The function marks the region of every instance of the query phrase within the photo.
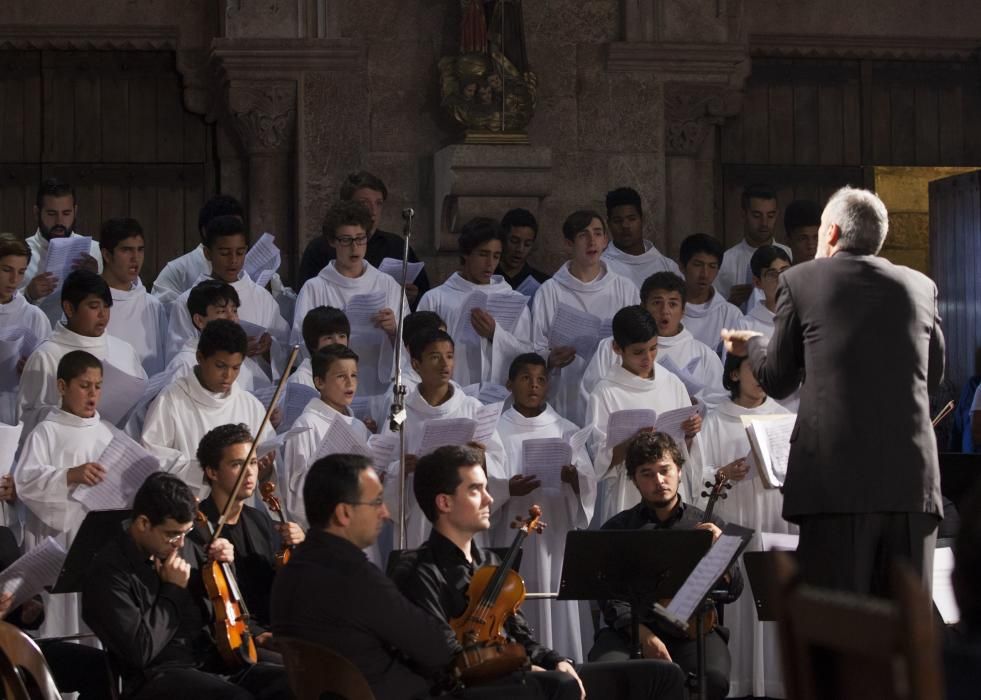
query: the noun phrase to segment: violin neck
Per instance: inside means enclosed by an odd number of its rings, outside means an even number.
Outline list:
[[[493,604],[496,600],[502,588],[507,575],[508,571],[512,569],[522,545],[528,533],[520,527],[504,559],[497,568],[484,593],[484,604]]]

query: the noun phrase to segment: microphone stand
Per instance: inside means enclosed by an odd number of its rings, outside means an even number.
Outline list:
[[[402,358],[403,344],[402,340],[404,313],[406,299],[407,269],[410,245],[411,225],[415,210],[409,208],[402,210],[402,216],[405,222],[403,229],[404,242],[402,264],[401,291],[395,340],[395,379],[393,400],[390,411],[389,422],[390,430],[398,433],[399,437],[398,542],[398,549],[404,549],[406,541],[405,531],[406,523],[406,497],[405,492],[406,480],[405,465],[406,461],[404,423],[406,418],[405,399],[407,391],[402,378]]]

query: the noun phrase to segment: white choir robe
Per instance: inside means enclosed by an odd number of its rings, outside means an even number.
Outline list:
[[[279,306],[268,291],[255,284],[243,270],[238,280],[231,285],[237,292],[240,302],[237,314],[240,320],[256,324],[266,329],[274,339],[278,337],[285,340],[289,334],[289,326],[280,314]],[[170,337],[167,348],[168,361],[178,352],[188,338],[196,337],[198,332],[192,321],[187,305],[187,300],[190,293],[190,289],[183,293],[171,304],[169,326]],[[273,342],[270,352],[273,362],[273,377],[279,376],[275,372],[285,366],[286,349],[280,342]]]
[[[316,388],[313,383],[312,364],[312,360],[308,357],[303,359],[301,363],[296,366],[296,370],[291,374],[286,384],[295,383]]]
[[[613,516],[640,503],[639,493],[627,475],[625,463],[611,464],[614,445],[606,445],[609,416],[616,411],[632,409],[652,409],[658,414],[693,404],[682,381],[663,367],[656,366],[653,378],[645,379],[631,373],[621,366],[613,369],[594,388],[587,407],[588,423],[592,428],[590,443],[597,478],[603,482],[603,493],[595,522],[599,527]],[[701,493],[701,465],[698,435],[693,439],[691,451],[682,440],[678,446],[686,460],[682,473],[680,492],[684,502],[697,504]]]
[[[83,505],[71,498],[77,486],[67,486],[67,470],[85,463],[96,461],[113,437],[113,431],[97,415],[91,418],[82,418],[55,408],[27,437],[14,472],[14,477],[18,498],[24,506],[24,552],[28,552],[38,546],[47,536],[54,537],[67,552],[87,512]],[[72,635],[88,631],[81,619],[79,593],[50,595],[44,592],[45,619],[39,633],[42,637]]]
[[[604,262],[602,273],[589,283],[581,282],[570,273],[568,261],[547,281],[536,292],[533,302],[532,325],[532,341],[537,351],[547,358],[550,349],[549,330],[560,303],[591,314],[603,320],[611,319],[622,307],[639,304],[639,292],[635,285],[628,279],[609,271]],[[577,355],[573,362],[552,373],[549,401],[559,414],[576,424],[585,424],[585,407],[580,398],[580,385],[589,359]]]
[[[346,309],[351,298],[357,295],[385,292],[384,308],[389,308],[397,315],[399,311],[401,288],[392,276],[380,272],[364,260],[362,274],[356,278],[345,277],[336,270],[335,261],[330,261],[317,276],[308,280],[303,286],[298,296],[295,311],[293,329],[293,342],[302,344],[302,324],[306,315],[311,309],[321,306],[330,306],[342,310]],[[359,356],[359,382],[358,393],[363,396],[375,396],[388,393],[391,387],[394,363],[394,352],[391,339],[384,332],[360,338],[357,329],[352,328],[352,334],[349,345]],[[408,314],[409,306],[406,300],[403,306],[404,313]],[[372,415],[377,422],[384,417]]]
[[[265,415],[266,409],[256,398],[233,383],[229,392],[223,394],[210,392],[202,386],[194,372],[175,380],[152,402],[147,413],[142,436],[144,447],[159,459],[163,470],[175,474],[187,483],[199,498],[205,498],[211,488],[205,484],[203,472],[196,458],[198,445],[206,433],[219,425],[245,423],[254,435]],[[268,423],[261,437],[260,443],[276,436]]]
[[[479,344],[465,343],[455,335],[461,317],[462,305],[469,295],[477,291],[487,295],[513,292],[511,286],[499,275],[493,275],[488,285],[478,285],[464,279],[458,272],[454,272],[443,284],[428,291],[422,298],[418,307],[418,311],[434,311],[445,322],[447,330],[455,342],[455,357],[454,380],[462,386],[488,382],[502,385],[506,384],[511,361],[517,356],[534,350],[531,341],[531,314],[526,305],[522,312],[512,333],[497,325],[492,340],[480,337]]]
[[[732,659],[730,678],[730,696],[784,697],[777,625],[772,622],[759,623],[753,598],[748,590],[734,602],[726,606],[725,623],[730,632],[729,648]],[[727,522],[753,529],[756,533],[746,551],[761,551],[759,532],[798,533],[798,527],[782,519],[783,498],[779,489],[764,489],[760,476],[752,469],[745,479],[733,482],[726,499],[717,501],[715,513]],[[750,443],[740,417],[746,415],[784,414],[788,412],[770,398],[757,408],[744,408],[728,400],[709,413],[705,420],[700,434],[705,480],[714,480],[716,470],[750,453]]]
[[[49,241],[42,236],[38,229],[35,234],[25,240],[31,251],[31,256],[20,289],[23,292],[32,280],[43,269],[47,254]],[[61,303],[61,285],[65,279],[59,279],[57,287],[47,296],[33,302],[45,314],[50,327],[54,328],[62,318],[63,314]],[[92,240],[89,253],[96,261],[98,273],[101,274],[103,267],[101,252],[97,240]],[[82,234],[72,232],[71,237],[80,237]]]
[[[706,345],[721,357],[722,349],[721,330],[725,328],[732,329],[743,329],[743,315],[739,308],[727,302],[721,293],[714,291],[709,301],[702,304],[686,303],[684,311],[683,322],[684,327],[698,340]]]
[[[338,412],[316,396],[307,405],[295,422],[292,428],[310,428],[305,432],[294,435],[288,439],[284,447],[280,471],[281,494],[285,497],[285,504],[292,522],[296,523],[306,531],[309,527],[303,500],[303,486],[307,473],[312,465],[321,443],[335,420],[342,420],[362,444],[367,445],[370,434],[364,423],[351,415]],[[363,550],[371,561],[383,569],[380,546],[377,540],[373,545]],[[381,470],[388,465],[376,465]]]
[[[658,336],[657,361],[660,364],[669,359],[680,368],[684,368],[697,359],[698,363],[691,371],[692,377],[705,388],[693,397],[709,406],[715,405],[724,398],[722,381],[723,366],[718,356],[709,348],[695,339],[684,327],[679,333],[672,337]],[[581,399],[585,405],[597,383],[615,367],[621,366],[621,358],[613,351],[613,338],[606,338],[601,341],[583,376],[581,387]]]
[[[403,425],[406,455],[414,454],[418,457],[417,451],[420,446],[426,422],[436,419],[453,418],[473,418],[482,406],[481,402],[464,394],[462,388],[451,381],[452,395],[440,406],[432,406],[420,394],[418,388],[407,394],[405,403],[406,419]],[[497,431],[485,442],[488,489],[495,502],[492,506],[492,518],[501,505],[507,500],[508,488],[504,450]],[[406,510],[406,549],[419,548],[428,538],[432,526],[419,507],[413,495],[413,474],[405,478]],[[384,499],[393,519],[396,539],[398,534],[400,464],[396,461],[389,466],[384,482]],[[475,538],[479,546],[487,546],[488,539],[482,533]],[[391,433],[389,421],[385,421],[380,433]]]
[[[684,278],[679,266],[674,260],[662,254],[650,240],[644,240],[645,252],[639,255],[633,255],[625,252],[616,247],[612,242],[603,253],[602,258],[607,264],[610,270],[631,280],[639,290],[648,277],[659,272],[670,272]]]
[[[727,300],[732,287],[741,284],[752,284],[752,274],[750,266],[751,258],[757,249],[749,244],[745,238],[724,252],[723,260],[713,286]],[[769,244],[774,245],[783,250],[792,258],[792,252],[789,247],[771,240]]]
[[[751,311],[744,316],[743,320],[744,328],[762,333],[768,342],[774,331],[774,312],[768,310],[763,302],[755,305]],[[783,399],[775,400],[790,413],[797,413],[800,402],[800,392],[799,388]]]
[[[126,341],[136,352],[148,376],[152,376],[162,371],[166,367],[165,349],[168,327],[167,309],[159,300],[149,294],[138,279],[130,290],[111,289],[113,302],[107,331],[110,335]]]
[[[492,537],[496,546],[509,547],[516,531],[509,527],[516,516],[527,517],[529,508],[536,504],[541,506],[544,520],[549,525],[542,534],[534,534],[524,541],[520,573],[529,592],[559,591],[566,535],[570,530],[587,528],[592,517],[596,498],[596,476],[587,452],[584,447],[573,459],[579,478],[580,494],[576,494],[570,485],[563,483],[560,492],[539,489],[525,496],[509,498],[503,506]],[[536,633],[535,637],[543,644],[565,656],[582,661],[594,638],[588,601],[543,600],[526,602],[521,609]],[[507,477],[535,472],[534,465],[524,466],[522,458],[522,445],[525,440],[544,438],[560,438],[568,440],[579,428],[558,414],[548,405],[539,416],[528,418],[511,407],[502,414],[498,429],[507,457]]]
[[[169,261],[159,273],[152,286],[152,295],[165,304],[169,304],[194,286],[201,277],[209,275],[211,271],[210,263],[205,256],[203,244],[199,243],[194,249],[187,253]]]
[[[25,426],[25,434],[40,421],[45,410],[61,405],[61,398],[57,389],[57,367],[62,357],[69,352],[76,350],[84,350],[104,362],[108,362],[122,372],[146,380],[147,376],[137,354],[128,343],[105,332],[99,337],[82,336],[70,330],[60,322],[47,340],[40,345],[28,359],[22,374],[18,402],[19,415]],[[111,391],[111,387],[103,382],[103,392]]]
[[[51,326],[45,314],[37,307],[29,303],[20,292],[15,292],[9,302],[5,304],[0,304],[0,329],[5,329],[19,327],[28,328],[34,335],[39,343],[47,339],[51,333]],[[9,425],[16,425],[18,413],[17,403],[18,391],[0,391],[0,421]]]
[[[200,332],[194,337],[187,339],[180,352],[175,355],[167,365],[165,369],[166,372],[174,372],[174,379],[192,373],[197,364],[197,348],[200,337]],[[260,365],[252,357],[246,357],[241,366],[236,382],[244,391],[251,391],[272,384]]]

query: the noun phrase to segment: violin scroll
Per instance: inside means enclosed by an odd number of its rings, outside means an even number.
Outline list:
[[[529,514],[527,518],[516,516],[514,520],[509,526],[513,529],[521,529],[527,534],[534,532],[541,535],[548,524],[542,521],[541,522],[542,510],[539,505],[534,505],[529,508]]]

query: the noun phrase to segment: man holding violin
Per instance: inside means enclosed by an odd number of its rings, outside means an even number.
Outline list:
[[[235,576],[249,613],[251,631],[256,645],[262,649],[271,646],[269,603],[272,585],[277,566],[277,555],[285,548],[291,548],[304,540],[304,532],[297,524],[288,522],[276,524],[265,510],[246,505],[254,496],[258,483],[258,460],[253,454],[247,474],[236,494],[227,520],[221,534],[233,545],[235,553]],[[253,436],[246,424],[225,424],[210,430],[200,441],[196,455],[211,493],[200,504],[200,510],[215,528],[231,496],[253,442]],[[206,527],[196,527],[189,536],[195,544],[206,546],[211,539]]]
[[[129,526],[102,549],[93,562],[82,592],[82,617],[100,639],[122,677],[124,699],[167,700],[177,697],[202,697],[240,700],[292,698],[283,668],[279,666],[261,663],[231,669],[220,656],[208,623],[212,616],[200,569],[210,562],[233,562],[232,543],[219,537],[205,549],[185,538],[192,529],[197,511],[196,499],[187,485],[173,474],[156,473],[148,477],[135,496]]]
[[[432,532],[425,546],[403,556],[392,577],[405,596],[442,622],[454,625],[468,608],[468,601],[487,592],[474,590],[470,583],[479,567],[500,565],[500,560],[492,552],[482,550],[473,543],[473,536],[490,528],[490,507],[493,501],[487,490],[487,481],[479,450],[448,445],[420,459],[416,467],[413,490],[422,511],[432,523]],[[660,699],[684,697],[684,677],[679,667],[664,661],[642,661],[583,665],[577,670],[573,661],[537,642],[520,611],[509,616],[505,610],[494,607],[488,612],[505,620],[499,631],[507,640],[523,647],[533,673],[523,675],[512,673],[496,683],[468,688],[466,698],[531,697],[579,700],[588,696],[598,698]],[[444,627],[449,643],[458,656],[463,648],[452,629]]]

